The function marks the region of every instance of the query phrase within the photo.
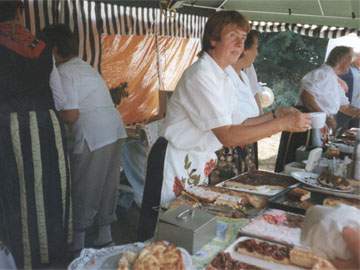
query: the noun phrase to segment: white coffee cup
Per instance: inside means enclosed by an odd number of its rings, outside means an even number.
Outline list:
[[[312,128],[323,128],[325,124],[326,118],[326,113],[324,112],[312,112],[314,113],[310,113],[311,118]]]

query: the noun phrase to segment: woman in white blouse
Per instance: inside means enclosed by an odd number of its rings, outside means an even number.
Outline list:
[[[147,174],[138,235],[138,240],[144,240],[153,236],[158,214],[154,207],[166,205],[180,195],[183,190],[195,185],[208,183],[208,177],[216,163],[216,156],[215,151],[224,146],[238,146],[250,144],[258,140],[284,130],[295,132],[307,130],[310,126],[310,116],[297,112],[285,115],[283,109],[254,118],[240,108],[241,95],[234,85],[229,75],[232,69],[231,65],[235,63],[242,53],[244,48],[244,43],[249,27],[248,21],[239,13],[235,11],[221,11],[213,14],[207,21],[202,42],[202,51],[198,60],[185,71],[177,85],[176,89],[168,104],[162,135],[153,146],[148,159]]]
[[[335,115],[340,111],[345,114],[358,119],[360,115],[360,110],[349,104],[349,101],[345,94],[338,76],[347,72],[351,64],[353,52],[351,48],[343,46],[338,46],[331,51],[325,64],[306,74],[301,81],[299,105],[302,111],[311,112],[325,112],[327,115],[326,125],[335,131],[336,125]],[[307,133],[291,134],[284,132],[281,138],[279,150],[277,158],[275,171],[279,172],[282,171],[285,165],[296,160],[296,149],[301,146],[306,144],[307,140]]]
[[[227,72],[239,93],[239,102],[238,107],[244,115],[246,115],[250,118],[256,117],[261,114],[259,105],[255,97],[256,91],[253,90],[256,86],[258,89],[258,85],[253,85],[250,81],[250,79],[244,71],[244,69],[250,67],[255,60],[258,50],[258,43],[259,33],[255,30],[251,30],[247,35],[244,45],[244,50],[236,63],[232,65],[232,70],[230,67]],[[256,143],[243,147],[228,148],[226,147],[217,152],[218,160],[216,167],[211,175],[211,183],[216,183],[234,176],[240,173],[257,168],[257,153]]]
[[[322,111],[327,114],[327,125],[335,130],[336,126],[335,116],[339,111],[353,118],[359,118],[360,114],[360,110],[350,104],[348,99],[346,96],[344,91],[339,82],[339,76],[345,73],[349,70],[353,54],[351,47],[338,46],[331,51],[325,64],[314,70],[306,74],[301,81],[301,85],[300,104],[306,107],[310,111],[315,112]]]

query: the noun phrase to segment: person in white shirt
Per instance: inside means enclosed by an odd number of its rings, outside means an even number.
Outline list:
[[[252,84],[243,69],[251,66],[257,55],[259,31],[251,30],[247,35],[244,45],[244,51],[241,55],[236,63],[232,65],[232,69],[228,69],[228,74],[235,86],[241,96],[239,106],[242,112],[246,112],[248,114],[249,118],[259,116],[261,107],[257,102],[255,94],[257,93],[259,86],[256,79],[256,84]],[[216,167],[210,177],[211,183],[216,183],[230,178],[245,171],[255,170],[257,167],[257,146],[256,143],[242,147],[229,148],[225,147],[218,151],[217,152],[218,162]]]
[[[351,105],[357,108],[360,108],[360,52],[355,52],[352,63],[348,72],[345,74],[339,76],[345,84],[345,86],[348,90],[346,94],[349,99]],[[353,127],[359,127],[359,119],[355,119],[346,115],[340,112],[336,116],[336,121],[342,128],[347,129]]]
[[[335,131],[336,127],[336,121],[334,115],[336,115],[339,111],[351,117],[356,118],[360,118],[360,109],[350,105],[348,98],[346,96],[344,91],[339,82],[339,76],[347,72],[351,64],[353,53],[351,47],[339,46],[333,49],[330,53],[325,64],[314,70],[306,74],[301,81],[301,89],[299,105],[302,105],[312,112],[316,112],[321,111],[327,113],[327,125]]]
[[[261,92],[261,87],[258,81],[257,74],[253,64],[256,58],[258,53],[259,39],[259,32],[255,30],[251,30],[248,35],[244,45],[244,50],[243,57],[239,58],[239,63],[238,65],[248,77],[251,89],[256,101],[259,108],[261,114],[264,112],[261,105],[259,93]]]
[[[241,14],[235,11],[220,11],[213,14],[207,21],[202,42],[202,51],[198,60],[184,72],[168,104],[162,135],[152,147],[148,160],[147,174],[138,234],[138,240],[145,240],[153,236],[157,220],[158,212],[155,208],[159,206],[166,206],[186,189],[201,184],[207,184],[209,175],[217,163],[215,151],[224,146],[233,146],[246,145],[283,130],[296,131],[303,131],[310,127],[310,117],[306,114],[295,112],[285,115],[283,110],[256,117],[241,109],[241,94],[234,85],[228,73],[243,51],[245,38],[249,29],[249,23]]]
[[[126,137],[126,132],[120,115],[114,106],[108,88],[99,73],[77,56],[75,37],[67,25],[53,25],[44,30],[45,35],[53,46],[53,50],[64,90],[66,101],[60,114],[61,118],[71,126],[71,131],[74,138],[74,143],[71,155],[72,189],[72,196],[74,215],[74,239],[72,250],[77,251],[84,248],[85,230],[95,223],[99,226],[98,238],[94,242],[95,247],[105,246],[112,243],[111,229],[110,225],[116,219],[115,212],[118,182],[120,178],[120,152],[122,140]]]
[[[344,90],[341,85],[338,76],[347,72],[351,63],[352,57],[352,49],[344,46],[338,46],[331,51],[327,59],[326,63],[308,73],[302,78],[300,88],[300,96],[298,104],[302,111],[311,112],[325,112],[327,115],[326,125],[335,132],[336,130],[336,121],[334,116],[340,111],[345,114],[358,119],[360,115],[360,110],[350,105],[349,101],[345,94]],[[279,172],[283,171],[285,165],[296,160],[296,149],[306,144],[310,135],[306,133],[291,134],[284,132],[281,138],[277,158],[275,171]]]

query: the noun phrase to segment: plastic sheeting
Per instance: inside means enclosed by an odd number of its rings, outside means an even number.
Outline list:
[[[107,83],[110,88],[118,86],[121,82],[128,82],[128,90],[129,96],[123,100],[118,108],[122,115],[123,119],[126,124],[130,124],[147,121],[152,117],[157,115],[159,108],[159,90],[167,90],[171,91],[175,89],[177,83],[185,69],[196,60],[196,56],[201,47],[199,39],[171,37],[142,36],[134,35],[129,36],[111,35],[104,35],[102,39],[103,53],[101,66],[102,74]]]

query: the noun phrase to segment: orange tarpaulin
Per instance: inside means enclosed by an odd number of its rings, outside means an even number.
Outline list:
[[[196,56],[200,48],[200,39],[194,39],[171,37],[140,36],[134,35],[129,36],[111,35],[112,36],[104,35],[102,39],[103,52],[101,66],[102,74],[110,89],[117,86],[123,82],[128,82],[128,88],[129,96],[123,100],[118,108],[122,115],[124,122],[128,124],[145,121],[153,116],[157,114],[159,105],[159,90],[174,90],[177,83],[186,67],[196,60]]]

